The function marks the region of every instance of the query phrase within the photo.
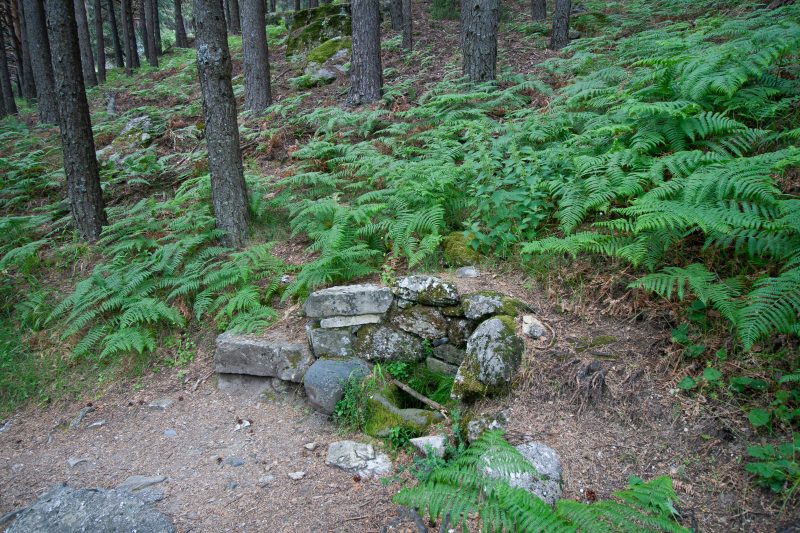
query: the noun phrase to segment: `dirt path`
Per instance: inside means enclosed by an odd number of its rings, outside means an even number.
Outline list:
[[[377,480],[356,482],[351,475],[324,465],[328,442],[342,439],[333,424],[288,396],[271,401],[241,393],[230,394],[216,389],[211,380],[193,391],[168,386],[169,380],[160,380],[136,395],[116,394],[94,403],[95,411],[88,414],[78,429],[65,428],[80,406],[58,410],[26,410],[13,416],[9,427],[0,435],[0,514],[25,505],[54,484],[66,483],[76,487],[114,487],[131,475],[167,476],[167,481],[157,485],[166,495],[156,506],[171,517],[180,531],[290,531],[294,532],[329,531],[354,532],[377,531],[395,515],[395,507],[390,502],[394,487],[385,487]],[[169,399],[173,402],[165,411],[148,408],[150,401]],[[289,479],[289,472],[306,472],[300,481]],[[236,431],[238,421],[250,420],[251,426]],[[69,459],[87,459],[71,468]],[[101,420],[106,420],[102,427],[87,427]],[[305,447],[310,443],[318,444],[313,451]],[[175,436],[164,435],[166,430],[174,430]],[[232,467],[237,458],[245,464]]]

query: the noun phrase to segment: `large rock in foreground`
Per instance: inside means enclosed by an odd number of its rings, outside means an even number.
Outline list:
[[[339,286],[316,291],[310,294],[303,305],[306,316],[314,318],[327,317],[382,314],[387,311],[393,299],[393,294],[389,288],[366,284],[361,285]]]
[[[514,375],[520,366],[525,343],[516,335],[514,320],[507,316],[498,316],[485,321],[479,325],[468,340],[466,355],[458,370],[452,390],[452,398],[467,401],[490,395],[507,391]]]
[[[372,445],[350,441],[338,441],[330,444],[326,461],[327,465],[336,467],[364,478],[386,475],[392,471],[392,462],[386,454],[376,453]]]
[[[345,360],[317,360],[306,373],[304,379],[304,387],[310,404],[316,409],[327,414],[333,414],[337,402],[343,397],[343,386],[350,376],[365,376],[369,371],[368,365],[359,359],[353,358]]]
[[[485,465],[482,470],[483,475],[495,479],[502,478],[506,480],[511,487],[523,489],[540,498],[547,504],[552,506],[556,504],[563,492],[562,473],[562,466],[558,455],[553,449],[541,443],[534,442],[516,446],[516,448],[537,472],[539,476],[526,472],[504,472],[493,466],[493,458],[491,452],[484,455],[482,459]]]
[[[60,486],[44,494],[33,504],[19,513],[16,520],[7,531],[11,533],[55,533],[120,532],[155,533],[173,533],[176,529],[169,519],[139,498],[124,490],[87,488],[75,489],[68,486]]]
[[[219,373],[244,374],[257,376],[276,377],[286,381],[301,382],[305,373],[314,360],[306,342],[293,342],[281,337],[274,336],[268,337],[256,337],[227,332],[217,336],[216,343],[215,370]]]

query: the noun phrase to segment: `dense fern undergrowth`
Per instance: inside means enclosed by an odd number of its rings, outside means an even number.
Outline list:
[[[253,158],[247,162],[254,226],[252,247],[238,252],[219,247],[210,208],[193,50],[179,51],[165,57],[160,72],[146,67],[133,79],[113,70],[103,90],[144,103],[117,116],[106,115],[100,88],[89,90],[98,149],[106,146],[131,118],[147,114],[154,143],[139,145],[102,169],[111,222],[98,245],[89,247],[74,240],[62,192],[64,179],[54,131],[7,119],[0,123],[0,311],[3,315],[2,403],[7,408],[41,392],[47,363],[30,371],[30,386],[22,387],[14,375],[41,343],[60,353],[58,368],[85,363],[102,366],[131,354],[148,355],[172,333],[194,328],[260,330],[274,322],[276,301],[300,298],[313,288],[397,268],[438,268],[442,238],[459,230],[484,254],[529,265],[540,255],[600,255],[631,266],[639,278],[631,286],[718,312],[746,351],[777,334],[797,335],[800,306],[800,202],[797,197],[800,125],[800,7],[791,4],[771,11],[757,5],[720,6],[718,13],[684,22],[667,20],[668,14],[696,15],[694,3],[672,1],[607,3],[585,16],[599,23],[557,57],[538,66],[538,77],[505,72],[496,85],[470,86],[460,81],[453,66],[443,80],[417,95],[414,78],[389,75],[383,104],[359,111],[328,107],[297,113],[303,95],[286,96],[262,117],[251,117],[240,128],[245,143],[260,147],[292,129],[304,142],[292,154],[295,165],[288,178],[262,177]],[[280,221],[287,213],[292,233],[310,239],[313,261],[291,268],[275,258],[260,226],[264,220]],[[269,27],[272,45],[284,38],[284,27]],[[241,55],[241,39],[231,38],[233,56]],[[532,29],[511,20],[503,31]],[[414,55],[431,69],[424,48]],[[290,270],[294,277],[287,287],[280,280]]]

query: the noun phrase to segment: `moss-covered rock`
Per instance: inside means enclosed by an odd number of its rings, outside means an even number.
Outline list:
[[[336,54],[338,51],[352,48],[352,39],[349,37],[344,37],[338,36],[324,42],[310,51],[307,57],[308,61],[311,63],[323,64]]]
[[[462,296],[462,303],[464,310],[464,316],[469,319],[476,320],[493,315],[506,315],[511,317],[515,317],[521,312],[526,311],[530,308],[526,304],[518,300],[493,291],[481,291]]]
[[[476,322],[472,320],[460,318],[450,318],[448,326],[447,335],[450,344],[460,348],[465,348],[469,338],[475,329],[476,325]]]
[[[442,415],[434,411],[416,408],[402,408],[398,407],[400,391],[395,386],[388,386],[372,394],[368,402],[368,413],[364,431],[374,437],[387,437],[390,429],[394,427],[402,427],[412,431],[417,434],[424,434],[429,425],[442,420]]]
[[[349,37],[351,33],[351,17],[347,8],[339,4],[326,4],[316,8],[297,11],[293,14],[289,35],[287,39],[287,56],[306,50],[310,50],[327,41],[337,37],[342,38]]]
[[[513,318],[509,316],[498,316],[485,321],[478,326],[468,341],[466,355],[458,370],[452,389],[452,398],[464,401],[471,401],[485,396],[503,393],[508,391],[513,377],[521,363],[524,346],[522,339],[517,336]]]
[[[426,305],[439,306],[450,306],[459,304],[459,297],[457,289],[454,284],[444,281],[438,277],[423,275],[413,275],[399,279],[396,283],[394,289],[394,294],[400,298]]]
[[[480,254],[470,246],[470,238],[463,232],[453,232],[443,239],[443,255],[446,262],[449,266],[457,267],[476,264],[480,258]]]
[[[448,321],[437,308],[428,306],[415,305],[406,309],[397,309],[393,314],[391,318],[391,322],[402,330],[416,335],[429,340],[439,339],[447,336]]]

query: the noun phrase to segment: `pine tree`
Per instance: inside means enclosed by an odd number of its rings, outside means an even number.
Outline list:
[[[48,0],[47,5],[48,32],[50,37],[54,59],[54,76],[60,119],[60,127],[69,200],[73,220],[78,232],[83,239],[93,242],[99,239],[103,225],[107,223],[104,207],[88,105],[83,82],[78,32],[75,16],[75,5],[73,0]]]
[[[247,195],[240,150],[236,106],[231,80],[231,59],[228,45],[222,0],[194,0],[195,27],[198,70],[203,99],[203,107],[206,127],[205,132],[208,147],[209,167],[211,175],[212,200],[217,226],[225,232],[223,242],[228,246],[239,248],[244,245],[247,233]]]
[[[358,105],[373,102],[381,98],[383,81],[380,44],[380,17],[379,0],[353,0],[351,5],[352,15],[352,41],[351,86],[347,101],[352,105]]]
[[[74,0],[75,19],[77,24],[82,70],[85,85],[90,87],[98,84],[97,77],[95,72],[94,59],[88,25],[88,20],[84,0]]]
[[[22,0],[17,0],[16,5],[19,24],[22,56],[22,70],[23,74],[22,83],[22,95],[26,100],[31,101],[36,98],[36,87],[31,62],[31,51],[29,45],[29,39],[27,35],[27,25],[24,13],[24,8]]]
[[[402,0],[389,0],[389,9],[390,13],[391,29],[395,31],[401,31],[403,23],[402,8]]]
[[[11,84],[5,45],[4,34],[4,28],[0,25],[0,105],[0,117],[10,114],[17,114],[17,109]]]
[[[271,96],[269,56],[265,27],[264,0],[242,0],[243,64],[245,89],[244,102],[245,109],[253,111],[262,111],[271,104]]]
[[[120,40],[116,17],[114,4],[114,0],[108,0],[108,17],[111,29],[111,32],[115,55],[115,63],[117,67],[122,68],[125,66],[123,49]]]
[[[163,54],[161,38],[160,10],[159,9],[159,0],[151,0],[151,9],[153,24],[153,37],[155,45],[155,52],[158,57]]]
[[[188,42],[182,10],[181,0],[174,0],[174,15],[176,39],[176,46],[183,48],[188,47]]]
[[[58,123],[59,118],[53,76],[53,68],[51,58],[50,45],[48,37],[43,0],[30,0],[25,3],[26,33],[29,40],[29,49],[31,53],[31,64],[36,86],[39,117],[40,122],[54,124]]]
[[[461,39],[463,55],[463,70],[464,76],[473,82],[493,81],[496,76],[497,44],[497,34],[499,11],[499,0],[461,0]]]
[[[101,0],[94,0],[94,21],[96,40],[96,49],[97,71],[98,79],[100,83],[105,82],[106,76],[106,70],[105,41],[103,31],[102,4]]]
[[[569,23],[571,7],[571,0],[555,0],[555,8],[553,16],[553,23],[549,48],[553,50],[559,50],[569,43]]]
[[[531,0],[531,9],[532,19],[535,21],[541,21],[546,20],[547,12],[546,4],[546,0]]]
[[[123,30],[123,34],[125,46],[125,63],[126,71],[128,75],[132,75],[132,70],[140,66],[136,36],[134,25],[132,0],[121,0],[121,10]]]
[[[401,0],[402,20],[403,33],[402,34],[402,46],[406,51],[411,51],[413,47],[413,38],[412,34],[413,28],[413,23],[411,5],[411,0]]]
[[[144,39],[146,43],[146,55],[149,65],[155,67],[159,67],[155,35],[155,21],[153,15],[153,6],[154,0],[143,0],[142,9],[144,20],[143,30],[146,30],[146,35]]]
[[[228,0],[230,17],[229,29],[232,34],[237,35],[241,34],[241,19],[239,9],[239,5],[238,0]]]

